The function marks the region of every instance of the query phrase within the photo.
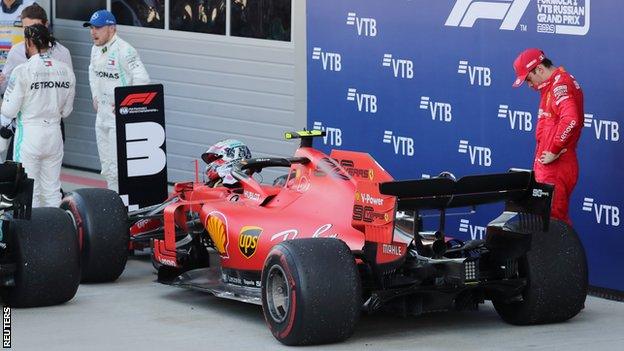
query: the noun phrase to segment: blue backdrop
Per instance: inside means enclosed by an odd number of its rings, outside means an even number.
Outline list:
[[[562,65],[577,78],[585,93],[585,124],[578,150],[581,169],[579,181],[570,203],[570,214],[586,248],[590,266],[590,284],[624,291],[624,235],[620,218],[624,192],[623,147],[619,126],[623,123],[624,100],[624,32],[621,19],[621,0],[529,0],[394,0],[316,0],[307,2],[308,128],[327,130],[324,149],[338,148],[370,152],[396,179],[418,178],[449,170],[457,176],[505,171],[510,167],[531,168],[535,143],[534,134],[539,94],[525,86],[515,90],[511,87],[514,77],[512,63],[519,52],[529,47],[540,47],[557,66]],[[464,238],[483,236],[483,227],[501,210],[499,206],[480,209],[478,214],[449,217],[447,230]]]

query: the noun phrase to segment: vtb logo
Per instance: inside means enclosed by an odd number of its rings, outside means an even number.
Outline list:
[[[425,110],[429,110],[431,115],[432,120],[437,120],[448,123],[452,121],[452,107],[450,103],[438,102],[431,101],[429,96],[422,96],[420,102],[420,109]]]
[[[510,110],[508,105],[499,104],[498,113],[498,118],[507,119],[509,120],[509,123],[512,130],[518,130],[527,132],[532,131],[533,127],[532,122],[532,116],[530,112],[524,111],[518,111]]]
[[[342,131],[340,128],[328,127],[322,125],[322,122],[314,121],[313,128],[315,130],[325,131],[326,134],[323,138],[324,144],[327,145],[342,146]]]
[[[483,239],[486,231],[486,228],[482,226],[471,225],[468,219],[461,219],[460,221],[459,232],[466,233],[470,233],[471,237],[472,240]]]
[[[382,62],[382,67],[392,67],[394,76],[395,78],[399,78],[412,79],[414,76],[414,71],[413,69],[414,65],[411,60],[403,59],[395,59],[392,54],[384,54]]]
[[[471,85],[476,85],[489,87],[492,81],[491,76],[491,70],[489,67],[479,66],[470,66],[467,60],[460,60],[458,66],[458,74],[468,74]]]
[[[477,146],[469,145],[469,140],[460,140],[458,149],[458,153],[469,154],[471,164],[474,165],[489,167],[492,165],[492,152],[490,148],[481,146]]]
[[[397,155],[410,156],[414,156],[414,140],[409,137],[399,136],[393,135],[393,131],[384,131],[383,143],[392,144],[394,148],[394,153]]]
[[[378,108],[376,95],[363,93],[358,93],[356,88],[348,88],[347,101],[356,101],[357,105],[358,111],[362,112],[372,113],[376,113]]]
[[[327,52],[323,52],[320,47],[313,47],[312,60],[319,60],[322,62],[323,70],[328,70],[337,72],[341,71],[341,55],[338,53]]]
[[[136,104],[149,105],[156,96],[158,94],[155,92],[148,92],[146,93],[136,93],[128,95],[120,104],[121,107],[128,107]]]
[[[452,10],[445,23],[445,26],[462,27],[473,27],[477,20],[482,19],[502,20],[500,27],[501,30],[515,30],[526,10],[531,0],[511,0],[489,1],[465,0],[457,0]]]
[[[582,206],[582,210],[586,212],[593,212],[597,223],[616,227],[620,225],[619,212],[619,207],[612,205],[601,204],[595,203],[594,199],[592,198],[585,197]]]
[[[346,25],[356,26],[358,34],[358,36],[376,37],[377,33],[377,21],[373,18],[357,17],[356,12],[349,12],[347,16]]]
[[[584,126],[588,128],[593,128],[597,139],[616,142],[619,141],[619,124],[617,121],[601,120],[594,118],[594,114],[584,114]]]

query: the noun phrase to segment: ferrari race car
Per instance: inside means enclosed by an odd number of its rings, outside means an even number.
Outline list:
[[[127,239],[136,244],[151,242],[153,262],[162,283],[209,292],[216,296],[261,305],[267,324],[276,339],[288,346],[342,341],[351,335],[361,312],[394,311],[403,315],[417,315],[431,311],[473,309],[489,299],[504,321],[519,325],[561,322],[573,317],[583,308],[588,284],[586,260],[582,245],[573,229],[564,223],[549,218],[553,186],[536,182],[531,171],[511,170],[507,173],[469,176],[457,180],[445,174],[431,179],[396,181],[367,153],[334,150],[329,156],[312,147],[313,138],[324,135],[320,130],[286,133],[287,139],[301,139],[301,145],[292,158],[259,158],[242,160],[231,167],[229,175],[236,181],[216,186],[200,182],[177,183],[169,198],[161,204],[122,215],[124,205],[106,190],[98,189],[79,190],[67,196],[63,206],[73,212],[83,242],[114,236],[116,230],[122,231],[126,239],[116,243],[118,249],[128,244]],[[488,225],[485,239],[465,241],[450,238],[445,231],[446,210],[504,201],[504,212]],[[268,167],[281,167],[289,172],[283,184],[267,185],[258,183],[253,175]],[[124,269],[126,250],[110,250],[107,265],[113,265],[117,275]],[[434,231],[424,231],[422,211],[439,211],[439,227]],[[101,267],[93,264],[94,273]]]
[[[70,216],[64,211],[58,208],[32,208],[33,180],[28,178],[21,164],[8,161],[0,164],[0,292],[3,304],[13,307],[32,307],[58,304],[71,300],[76,293],[80,280],[80,260],[78,239]]]

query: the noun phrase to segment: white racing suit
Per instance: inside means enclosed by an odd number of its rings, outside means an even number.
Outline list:
[[[120,86],[125,86],[149,84],[149,76],[135,49],[125,41],[115,35],[109,42],[102,46],[92,46],[91,59],[89,67],[89,77],[92,96],[97,105],[97,114],[95,126],[97,145],[102,169],[101,173],[106,180],[109,188],[118,192],[117,147],[114,88]]]
[[[29,177],[34,179],[33,207],[59,207],[61,200],[60,186],[61,187],[60,175],[63,156],[63,145],[60,126],[61,119],[66,117],[72,112],[75,92],[75,77],[73,71],[64,63],[51,58],[48,54],[39,54],[33,56],[26,62],[18,66],[13,70],[5,93],[1,111],[4,120],[17,119],[17,126],[14,144],[14,160],[22,163]]]

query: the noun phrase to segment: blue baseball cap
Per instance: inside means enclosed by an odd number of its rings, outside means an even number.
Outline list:
[[[110,11],[104,10],[99,10],[94,12],[89,21],[83,23],[83,27],[89,27],[91,26],[96,27],[100,27],[112,25],[116,25],[116,19],[114,15]]]

